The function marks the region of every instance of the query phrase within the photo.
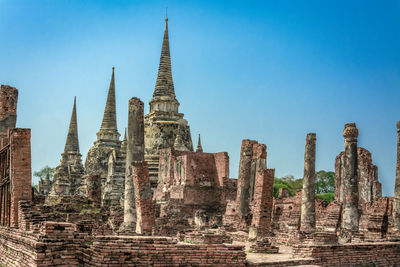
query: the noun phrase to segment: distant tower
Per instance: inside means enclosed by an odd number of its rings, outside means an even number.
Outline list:
[[[203,149],[201,144],[200,133],[198,136],[198,144],[196,150],[196,152],[203,152]]]
[[[178,112],[179,103],[175,95],[171,66],[168,31],[168,17],[165,20],[165,28],[157,79],[154,91],[153,96],[150,102],[150,111],[145,117],[145,160],[149,163],[150,179],[153,187],[157,186],[158,171],[159,155],[160,149],[169,148],[173,147],[176,139],[186,150],[193,151],[193,146],[191,138],[190,128],[187,121],[183,118],[184,114]]]
[[[79,149],[78,130],[77,121],[76,102],[76,98],[75,98],[66,142],[65,145],[64,151],[61,155],[61,159],[60,163],[56,168],[54,173],[53,180],[52,188],[50,194],[51,196],[68,195],[76,194],[75,193],[81,182],[84,171],[81,159],[81,155]]]
[[[120,200],[123,195],[124,189],[125,165],[125,154],[126,152],[125,143],[119,140],[120,136],[117,127],[116,111],[115,90],[115,70],[113,66],[112,72],[102,123],[100,129],[97,133],[97,138],[93,145],[88,152],[85,163],[85,178],[92,176],[96,176],[100,177],[102,188],[102,205],[120,205]]]
[[[97,141],[104,144],[115,145],[120,145],[119,139],[120,135],[117,128],[116,112],[115,89],[114,66],[112,69],[112,75],[109,88],[107,100],[104,112],[103,120],[99,131],[97,134]]]

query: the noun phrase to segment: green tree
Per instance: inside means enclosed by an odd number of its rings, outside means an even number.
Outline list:
[[[315,193],[317,194],[330,193],[334,193],[335,187],[334,183],[335,173],[330,171],[327,171],[321,170],[316,173],[315,188]]]
[[[40,179],[45,179],[48,174],[50,178],[51,179],[54,173],[55,169],[55,168],[50,167],[46,165],[46,166],[39,170],[40,171],[35,171],[33,174],[34,176],[39,178]]]
[[[315,188],[316,198],[325,201],[329,203],[334,200],[334,180],[335,174],[333,172],[321,170],[316,173]],[[303,179],[297,179],[292,175],[287,175],[280,178],[274,178],[274,197],[278,197],[279,189],[282,188],[286,188],[289,192],[290,196],[294,196],[297,191],[302,189],[302,185]]]
[[[293,196],[295,195],[296,191],[300,190],[302,187],[302,179],[294,179],[296,178],[292,175],[287,175],[281,178],[275,178],[274,181],[274,197],[278,197],[279,190],[280,188],[284,188],[288,189],[290,195]]]

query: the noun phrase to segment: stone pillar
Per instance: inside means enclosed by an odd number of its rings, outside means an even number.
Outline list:
[[[354,232],[358,231],[359,224],[358,217],[358,186],[357,163],[357,144],[358,130],[355,123],[346,123],[343,133],[344,139],[344,172],[343,187],[344,198],[342,218],[342,229],[346,232]]]
[[[304,162],[304,173],[303,180],[302,199],[301,212],[300,231],[306,233],[310,233],[315,232],[315,166],[316,144],[316,133],[308,133],[306,139],[305,151]]]
[[[249,204],[250,190],[249,192],[251,176],[252,152],[252,143],[248,142],[251,140],[243,140],[242,143],[240,159],[239,166],[239,172],[237,188],[237,196],[239,216],[242,217],[246,216],[250,210],[249,209]]]
[[[397,124],[397,161],[396,170],[395,187],[394,192],[393,211],[392,215],[393,217],[393,224],[394,230],[400,231],[400,121],[398,121]]]
[[[256,174],[257,170],[262,169],[266,169],[266,147],[264,144],[260,144],[256,141],[247,139],[242,141],[240,160],[239,167],[239,173],[237,185],[237,198],[238,213],[241,218],[245,218],[248,213],[249,213],[250,209],[249,203],[253,200],[254,194],[254,189]]]
[[[275,169],[259,169],[256,173],[254,191],[254,198],[251,204],[252,208],[252,220],[251,225],[249,231],[249,239],[260,239],[267,236],[271,230],[271,222],[273,203],[273,188]]]
[[[134,186],[134,190],[136,210],[136,233],[141,234],[151,235],[154,224],[154,211],[152,199],[152,193],[151,186],[149,178],[149,170],[146,162],[142,161],[140,162],[136,161],[131,164],[131,169],[132,177],[130,178],[133,182]]]
[[[124,194],[124,227],[132,229],[136,221],[136,217],[134,187],[132,177],[132,172],[131,164],[136,161],[144,161],[144,105],[142,101],[138,98],[133,97],[129,101],[128,128],[127,148],[126,159],[125,191]]]

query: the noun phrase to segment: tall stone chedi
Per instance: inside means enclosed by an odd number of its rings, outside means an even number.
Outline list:
[[[191,138],[190,129],[187,121],[183,118],[184,114],[178,112],[178,108],[180,104],[176,98],[172,76],[168,31],[168,20],[166,17],[165,22],[165,28],[157,79],[154,91],[153,96],[150,102],[150,111],[145,117],[145,158],[149,165],[150,177],[153,188],[157,186],[159,158],[159,154],[161,149],[174,147],[174,144],[177,134],[181,139],[185,149],[183,150],[193,151],[193,146]]]
[[[114,68],[113,66],[111,79],[106,103],[102,123],[100,129],[97,133],[97,139],[89,150],[86,158],[85,167],[85,177],[88,177],[92,175],[99,175],[101,182],[102,205],[121,205],[120,201],[123,196],[124,191],[125,161],[125,152],[119,139],[120,135],[117,128],[115,93],[115,81]]]
[[[345,232],[350,233],[358,231],[359,224],[358,207],[359,198],[358,193],[358,186],[357,163],[357,144],[358,130],[355,123],[347,123],[343,131],[344,141],[344,174],[343,185],[344,199],[343,203],[342,224],[342,229]]]
[[[393,219],[393,224],[394,230],[399,231],[400,233],[400,121],[398,121],[397,124],[397,157],[396,172],[395,187],[394,192],[393,211],[393,215],[392,213]]]
[[[133,229],[136,222],[136,218],[134,186],[132,176],[132,164],[135,162],[140,162],[144,161],[144,106],[143,102],[139,99],[134,97],[129,100],[128,129],[127,145],[126,160],[126,167],[124,201],[124,225],[125,229]]]
[[[84,171],[81,159],[81,155],[79,150],[78,129],[77,123],[76,104],[76,98],[75,98],[66,142],[65,146],[64,151],[61,155],[61,159],[60,164],[56,167],[53,178],[53,183],[52,188],[50,194],[52,196],[67,195],[71,195],[75,194],[77,190],[81,183],[81,181]]]
[[[308,133],[306,139],[305,151],[304,162],[304,173],[303,180],[302,199],[301,210],[300,231],[306,233],[310,233],[315,232],[315,225],[316,221],[315,216],[315,165],[316,143],[316,133]]]

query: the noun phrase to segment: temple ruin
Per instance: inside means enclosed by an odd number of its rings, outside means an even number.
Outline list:
[[[359,130],[354,122],[345,124],[343,132],[344,148],[332,164],[335,169],[335,200],[329,203],[315,197],[317,133],[308,133],[305,138],[303,187],[292,196],[286,188],[279,188],[278,197],[274,197],[275,170],[267,165],[267,146],[254,140],[242,140],[237,178],[230,177],[230,159],[227,152],[212,153],[204,151],[199,135],[195,152],[189,125],[181,112],[173,84],[168,32],[168,19],[166,19],[157,78],[148,115],[144,114],[144,103],[137,96],[127,100],[128,110],[127,129],[122,139],[117,127],[115,70],[113,66],[102,122],[93,144],[87,153],[84,165],[79,145],[77,100],[74,100],[65,146],[52,181],[49,176],[40,180],[37,190],[32,188],[31,167],[30,129],[16,128],[18,89],[1,84],[0,102],[0,264],[7,266],[289,266],[307,265],[328,266],[395,266],[400,264],[400,122],[397,123],[397,160],[394,197],[382,197],[382,186],[378,179],[378,167],[373,164],[371,152],[358,146]]]

